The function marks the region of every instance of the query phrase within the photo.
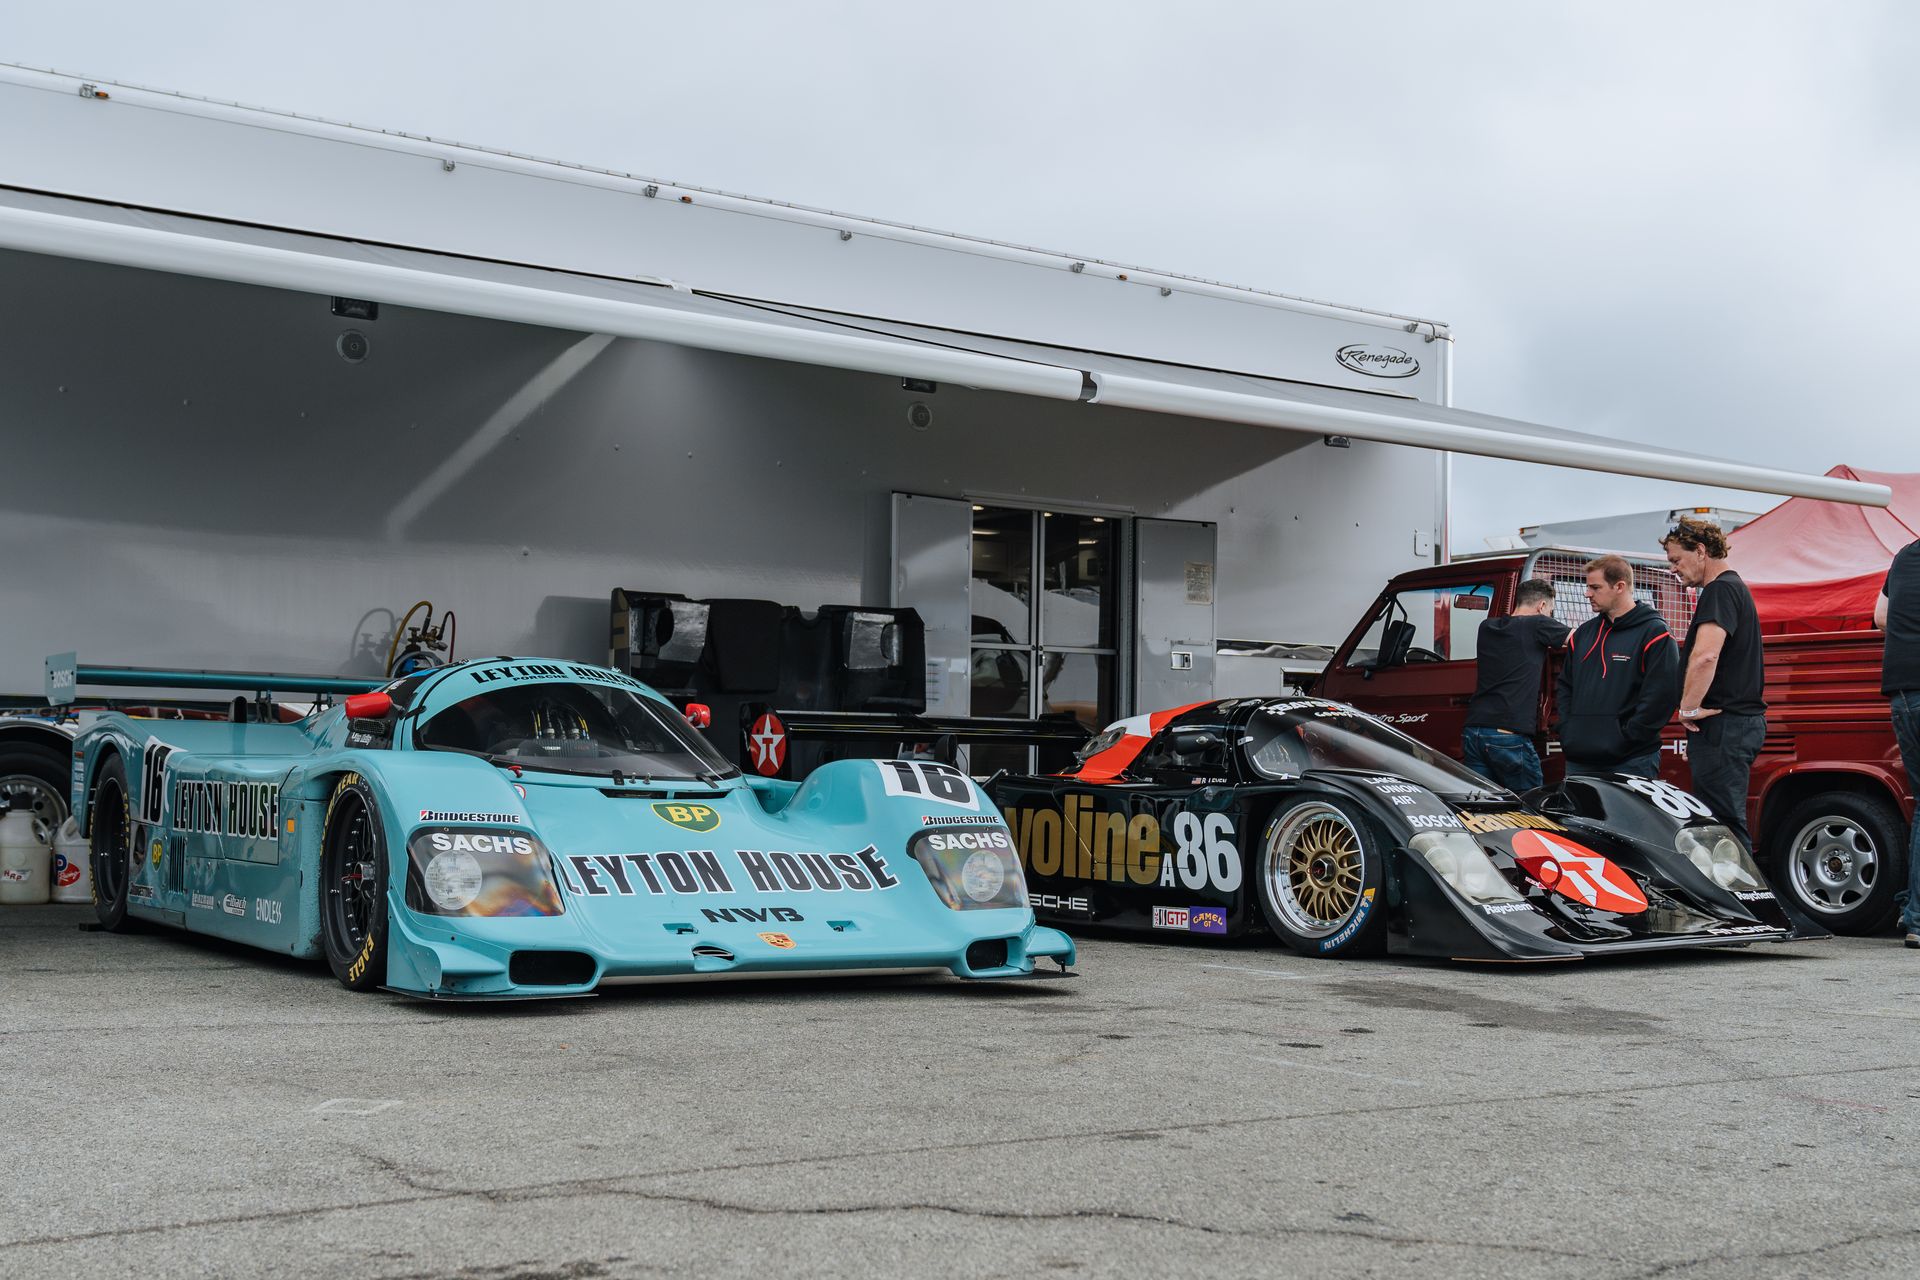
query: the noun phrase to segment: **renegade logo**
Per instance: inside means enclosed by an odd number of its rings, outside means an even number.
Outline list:
[[[1469,831],[1480,834],[1502,831],[1533,829],[1556,831],[1566,831],[1565,827],[1550,818],[1526,812],[1511,812],[1488,814],[1461,812],[1459,816],[1461,824]]]
[[[1152,814],[1095,813],[1092,795],[1065,796],[1064,810],[1013,808],[1006,812],[1023,865],[1035,876],[1152,885],[1160,883],[1162,867],[1162,830]]]
[[[705,832],[715,829],[720,823],[720,816],[714,808],[706,805],[677,802],[653,803],[652,810],[662,819],[674,825],[697,832]]]

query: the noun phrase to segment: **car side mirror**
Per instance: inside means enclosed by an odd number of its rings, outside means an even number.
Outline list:
[[[710,705],[695,702],[687,704],[684,710],[685,719],[690,726],[697,729],[705,729],[711,726],[712,718]]]

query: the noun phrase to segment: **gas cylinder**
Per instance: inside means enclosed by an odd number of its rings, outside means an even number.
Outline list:
[[[0,904],[43,904],[49,901],[50,850],[38,839],[30,810],[9,807],[0,816]]]
[[[80,834],[76,821],[69,816],[60,826],[53,845],[51,899],[55,903],[88,903],[92,901],[90,849],[88,841]]]

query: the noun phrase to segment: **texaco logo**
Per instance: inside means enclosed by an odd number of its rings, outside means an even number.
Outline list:
[[[751,767],[762,776],[776,776],[783,768],[786,752],[786,740],[784,726],[777,716],[769,712],[759,717],[752,725],[748,737]]]

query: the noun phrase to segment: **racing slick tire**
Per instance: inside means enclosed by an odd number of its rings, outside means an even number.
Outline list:
[[[128,908],[135,857],[125,763],[121,754],[109,752],[99,771],[89,812],[91,879],[96,916],[101,926],[110,931],[123,931],[129,927]]]
[[[1835,934],[1866,935],[1884,930],[1897,911],[1896,896],[1907,884],[1907,830],[1898,810],[1888,800],[1856,792],[1834,791],[1811,796],[1794,805],[1769,831],[1766,869],[1775,889],[1797,913],[1805,915]]]
[[[1385,949],[1384,846],[1369,822],[1348,802],[1327,798],[1297,800],[1276,809],[1265,830],[1258,860],[1256,889],[1260,907],[1269,927],[1296,952],[1311,957],[1350,957],[1380,954]]]
[[[49,844],[68,815],[69,755],[57,748],[40,742],[0,741],[0,794],[31,813],[37,833]]]
[[[378,804],[370,787],[357,772],[344,775],[331,796],[323,826],[320,871],[321,942],[330,967],[341,984],[353,991],[369,991],[382,985],[386,979],[389,917],[387,894],[390,863]]]

